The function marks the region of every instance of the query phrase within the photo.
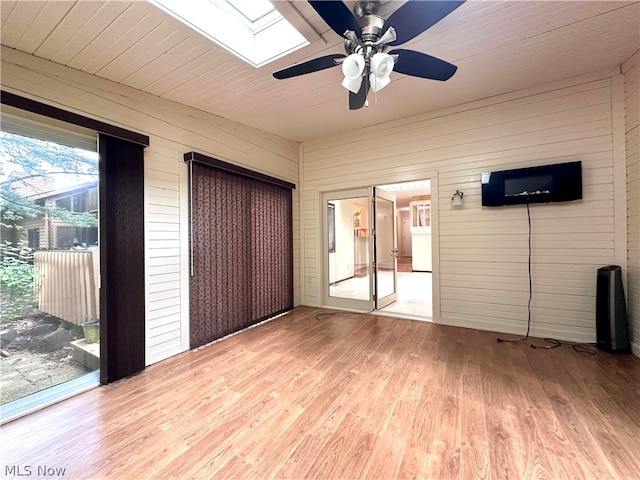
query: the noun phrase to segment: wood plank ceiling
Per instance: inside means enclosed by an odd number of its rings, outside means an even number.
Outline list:
[[[447,82],[428,81],[394,73],[389,87],[369,97],[370,106],[357,111],[348,111],[347,92],[340,84],[342,77],[340,69],[335,68],[283,81],[273,79],[271,72],[294,63],[330,53],[343,53],[342,41],[304,0],[289,1],[321,36],[306,47],[260,68],[250,66],[146,1],[0,1],[2,19],[1,45],[40,57],[296,141],[303,141],[427,112],[499,94],[599,70],[617,67],[640,47],[640,2],[594,1],[469,1],[426,32],[403,46],[434,55],[457,65],[459,71]],[[405,2],[391,1],[384,4],[381,11],[385,16]]]

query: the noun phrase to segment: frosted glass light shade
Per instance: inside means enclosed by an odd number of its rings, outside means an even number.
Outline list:
[[[463,193],[457,190],[456,191],[453,195],[451,201],[452,206],[455,207],[462,207],[463,205]]]
[[[394,61],[392,57],[388,54],[378,52],[372,56],[370,68],[371,70],[370,78],[372,91],[376,92],[386,86],[390,83],[390,75],[393,69]]]
[[[379,91],[390,83],[390,79],[388,76],[384,78],[379,78],[374,75],[376,74],[371,73],[369,77],[370,81],[371,89],[375,92]]]
[[[341,85],[356,94],[359,90],[362,82],[362,76],[365,66],[365,61],[363,56],[359,54],[351,54],[342,62],[342,71],[345,77]]]

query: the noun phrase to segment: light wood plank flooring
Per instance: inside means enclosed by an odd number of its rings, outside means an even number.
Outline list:
[[[389,479],[396,478],[441,479],[504,478],[519,479],[640,478],[640,359],[630,355],[612,355],[598,351],[596,356],[580,356],[569,347],[537,351],[524,344],[496,343],[496,334],[379,316],[350,314],[315,317],[321,310],[302,307],[287,315],[195,351],[187,352],[152,366],[139,375],[109,386],[98,388],[1,427],[2,474],[10,478],[16,467],[65,469],[63,478],[116,478],[127,479],[196,478]]]

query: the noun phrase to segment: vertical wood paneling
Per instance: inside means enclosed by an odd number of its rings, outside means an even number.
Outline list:
[[[576,202],[532,206],[532,271],[533,275],[532,334],[584,341],[595,341],[595,282],[597,268],[613,262],[615,245],[612,124],[612,92],[610,72],[603,72],[488,99],[433,113],[309,142],[303,144],[305,243],[304,304],[320,305],[321,264],[317,240],[322,235],[318,204],[319,192],[338,188],[413,180],[423,170],[437,172],[439,188],[438,222],[441,317],[434,321],[510,333],[522,333],[526,330],[528,287],[527,213],[525,206],[491,208],[481,207],[480,177],[482,172],[578,160],[582,160],[584,199]],[[450,209],[450,194],[458,189],[464,192],[464,210]],[[583,243],[592,236],[599,236],[597,242]]]
[[[188,230],[184,221],[188,214],[188,196],[184,195],[185,166],[181,158],[185,152],[197,150],[239,165],[292,182],[298,183],[298,144],[294,142],[200,111],[122,86],[51,62],[2,47],[2,88],[13,92],[130,129],[147,133],[150,138],[150,147],[145,150],[144,168],[145,184],[145,205],[144,226],[145,230],[146,338],[146,365],[152,364],[188,348],[188,305],[185,301],[189,278],[188,257],[183,254],[188,245]],[[299,268],[299,238],[294,237],[294,269]],[[294,227],[299,223],[298,198],[294,190]],[[114,5],[112,14],[117,15],[126,4]],[[299,305],[300,293],[294,290],[295,303]],[[295,281],[293,289],[300,289],[300,283]]]
[[[34,255],[34,266],[39,273],[37,293],[38,301],[38,309],[74,324],[79,325],[93,318],[99,318],[99,302],[98,279],[99,274],[98,251],[37,251]]]
[[[633,352],[640,357],[640,105],[640,49],[623,66],[623,70],[625,86],[625,115],[627,187],[628,204],[627,208],[628,248],[628,265],[627,282],[628,312],[630,324],[630,334]]]

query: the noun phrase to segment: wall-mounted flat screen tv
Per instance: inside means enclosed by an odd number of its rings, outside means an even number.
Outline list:
[[[522,204],[560,202],[582,199],[582,184],[581,161],[539,166],[517,169],[482,173],[481,179],[482,187],[482,206],[500,206]]]

